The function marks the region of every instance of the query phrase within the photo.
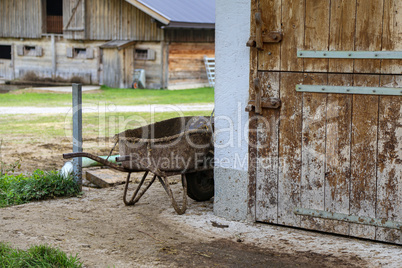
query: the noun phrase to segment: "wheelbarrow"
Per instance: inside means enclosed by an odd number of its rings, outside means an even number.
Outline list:
[[[210,199],[214,193],[213,168],[213,128],[212,119],[200,116],[193,117],[179,117],[166,120],[134,129],[129,129],[114,136],[119,146],[120,157],[116,158],[117,165],[99,157],[85,152],[63,154],[64,160],[76,157],[87,157],[113,169],[128,173],[123,194],[124,205],[135,205],[157,178],[171,199],[172,206],[179,215],[185,213],[187,206],[187,196],[197,201],[205,201]],[[169,176],[181,175],[183,194],[182,207],[178,205],[169,184]],[[129,200],[127,198],[128,186],[132,172],[145,172],[138,186]],[[149,173],[153,175],[149,183],[140,191]]]

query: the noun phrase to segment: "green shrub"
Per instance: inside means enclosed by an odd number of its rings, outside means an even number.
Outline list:
[[[53,248],[47,245],[43,245],[33,246],[26,251],[18,249],[15,249],[4,243],[0,243],[0,268],[13,267],[17,268],[28,267],[56,267],[75,268],[82,267],[82,264],[77,256],[67,256],[67,254],[58,249]]]
[[[55,171],[46,172],[41,170],[36,170],[32,175],[28,176],[22,174],[18,175],[11,175],[5,174],[0,177],[0,207],[4,207],[12,205],[16,205],[26,203],[32,201],[58,197],[68,197],[77,196],[80,192],[80,186],[75,182],[71,176],[67,177],[62,176],[59,172]]]

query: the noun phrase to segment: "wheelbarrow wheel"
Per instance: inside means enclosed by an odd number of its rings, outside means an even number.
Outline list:
[[[196,201],[206,201],[210,199],[214,196],[214,177],[213,170],[205,170],[207,171],[202,171],[191,173],[186,173],[187,183],[187,196]]]

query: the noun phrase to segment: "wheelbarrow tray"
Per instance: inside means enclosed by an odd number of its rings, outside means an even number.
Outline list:
[[[139,171],[150,171],[160,176],[165,176],[170,173],[173,174],[185,173],[214,168],[210,165],[211,159],[210,155],[213,155],[212,128],[209,122],[209,118],[188,116],[189,117],[179,117],[166,120],[134,129],[127,130],[120,133],[114,137],[118,140],[120,157],[116,160],[120,162],[123,168],[134,172]]]

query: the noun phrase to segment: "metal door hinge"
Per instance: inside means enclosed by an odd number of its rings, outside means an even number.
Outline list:
[[[277,43],[281,41],[282,39],[282,33],[273,31],[267,33],[263,31],[263,24],[261,15],[261,11],[255,13],[256,31],[255,35],[251,35],[246,45],[249,47],[255,47],[260,50],[263,50],[263,43]]]
[[[301,51],[297,51],[297,56],[300,58],[321,58],[342,59],[402,59],[402,51]]]
[[[269,32],[267,33],[263,33],[262,36],[262,42],[265,43],[277,43],[281,42],[283,36],[281,32]],[[246,45],[246,46],[251,47],[256,47],[257,43],[256,42],[256,37],[255,35],[251,35]],[[261,49],[262,51],[262,47],[258,49]]]
[[[250,112],[254,110],[256,114],[261,114],[262,112],[262,108],[275,109],[279,108],[281,105],[281,100],[278,98],[262,98],[262,90],[260,86],[260,81],[258,77],[254,79],[253,84],[255,95],[255,100],[250,100],[248,104],[245,108],[246,112]],[[269,89],[270,85],[268,85]]]
[[[343,86],[317,85],[306,85],[296,84],[296,92],[322,93],[345,94],[353,94],[376,95],[402,96],[402,88],[398,88],[376,87],[365,87]]]
[[[276,109],[280,108],[281,104],[281,100],[278,98],[261,98],[260,107],[260,109],[264,108],[269,109]],[[250,100],[248,103],[248,104],[245,109],[246,112],[250,112],[256,110],[256,104],[254,100]],[[258,114],[262,113],[261,112],[261,110],[259,113],[255,112]]]

